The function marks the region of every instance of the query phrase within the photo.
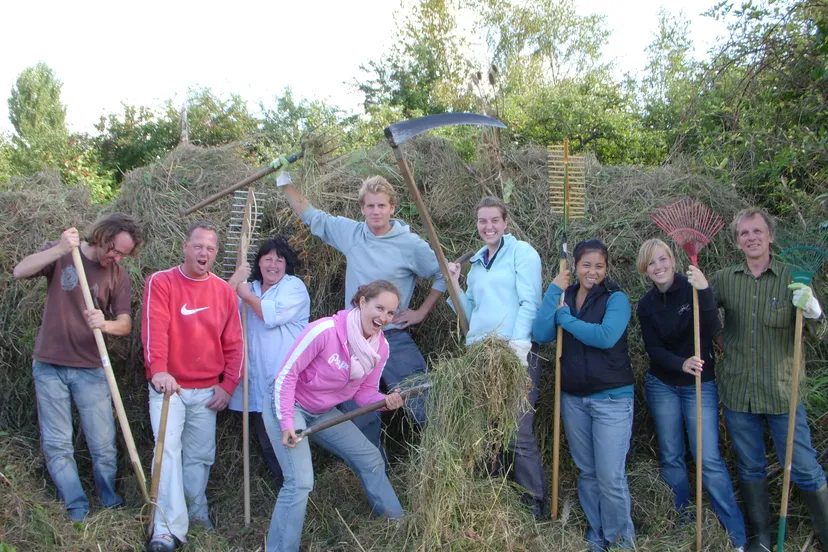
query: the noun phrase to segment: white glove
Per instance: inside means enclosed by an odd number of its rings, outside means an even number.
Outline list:
[[[515,340],[510,340],[508,343],[510,348],[514,351],[520,362],[522,366],[528,367],[528,355],[531,349],[531,341]]]
[[[822,310],[817,299],[814,296],[811,288],[801,283],[792,283],[787,287],[793,290],[793,296],[792,301],[795,307],[803,310],[803,317],[810,319],[818,319],[822,314]]]
[[[292,179],[289,172],[287,170],[283,170],[276,180],[277,187],[281,187],[292,183]]]

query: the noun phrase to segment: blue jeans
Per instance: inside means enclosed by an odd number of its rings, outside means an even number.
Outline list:
[[[689,440],[691,453],[696,462],[696,430],[695,385],[681,386],[668,385],[648,372],[645,381],[645,393],[650,412],[655,422],[659,451],[659,462],[661,475],[673,491],[677,511],[689,507],[691,503],[691,494],[685,462],[685,430]],[[715,381],[702,382],[702,479],[709,496],[714,511],[729,535],[734,547],[746,545],[746,535],[744,519],[737,505],[731,479],[724,462],[720,455],[718,437],[718,397]]]
[[[274,412],[274,398],[272,392],[267,394],[268,404],[264,405],[263,418],[273,447],[283,471],[284,483],[277,497],[267,537],[266,552],[294,552],[299,550],[308,497],[313,488],[314,478],[310,447],[307,439],[303,439],[292,449],[281,444],[282,428]],[[314,434],[308,438],[343,459],[360,479],[374,513],[391,518],[403,517],[404,512],[385,471],[385,463],[379,451],[352,422],[348,421]],[[339,415],[340,410],[333,408],[322,414],[311,414],[296,403],[294,409],[294,429],[303,429],[315,422],[320,422]]]
[[[626,457],[629,450],[633,416],[633,399],[597,399],[561,393],[561,413],[566,436],[572,458],[579,469],[578,484],[579,500],[588,522],[586,538],[592,546],[593,551],[603,551],[613,546],[628,549],[633,549],[635,536],[631,513],[631,501],[625,469]]]
[[[78,410],[82,429],[92,461],[96,493],[106,508],[121,505],[124,501],[115,492],[115,480],[117,468],[117,451],[115,441],[115,431],[110,391],[103,368],[81,368],[58,366],[33,360],[33,371],[42,447],[49,472],[68,513],[73,520],[81,521],[89,509],[89,502],[82,488],[74,456],[71,405],[73,399]]]
[[[780,464],[784,467],[787,435],[788,414],[772,415],[737,412],[724,407],[724,418],[738,459],[737,464],[739,479],[746,481],[758,480],[767,478],[767,461],[764,440],[764,423],[767,423]],[[810,432],[804,407],[800,404],[797,409],[791,470],[791,480],[803,491],[816,491],[826,484],[825,473],[817,460],[816,453],[811,444]]]
[[[409,332],[405,330],[390,330],[384,333],[389,345],[389,357],[383,370],[381,380],[386,389],[391,390],[410,377],[425,374],[427,367],[426,362],[413,340]],[[356,417],[353,421],[375,447],[380,448],[381,416],[377,411]],[[422,427],[426,420],[425,403],[427,396],[427,391],[406,401],[406,409],[410,412],[418,426]],[[348,412],[359,407],[352,399],[338,406],[342,412]]]

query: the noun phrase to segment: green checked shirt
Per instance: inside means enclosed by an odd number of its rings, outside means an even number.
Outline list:
[[[795,324],[795,308],[792,303],[792,291],[786,288],[793,280],[788,266],[772,258],[769,268],[756,279],[744,263],[718,271],[711,280],[717,304],[724,309],[725,318],[722,332],[725,347],[723,356],[716,366],[718,391],[724,405],[733,411],[775,415],[787,413],[792,383]],[[809,330],[820,335],[824,332],[824,321],[808,321]],[[798,368],[804,378],[804,363]]]

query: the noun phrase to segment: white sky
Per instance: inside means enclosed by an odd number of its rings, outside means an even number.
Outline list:
[[[360,76],[359,65],[380,56],[389,46],[394,29],[394,13],[400,10],[399,0],[304,0],[299,2],[250,0],[237,4],[184,0],[105,1],[97,0],[45,0],[37,2],[11,2],[4,5],[0,36],[0,98],[6,99],[20,71],[43,60],[64,83],[62,94],[70,130],[92,132],[99,116],[121,111],[120,103],[155,106],[168,99],[183,100],[189,86],[206,86],[219,94],[238,93],[255,109],[261,99],[267,104],[288,85],[298,98],[323,98],[348,110],[359,111],[359,98],[346,83]],[[691,35],[700,56],[724,30],[724,25],[698,15],[708,7],[708,0],[637,0],[628,3],[617,0],[579,0],[578,12],[605,14],[612,34],[604,56],[614,60],[618,73],[642,71],[646,61],[645,47],[650,43],[657,26],[657,12],[661,4],[674,13],[683,10],[691,20]],[[0,132],[11,132],[5,100],[0,106]]]

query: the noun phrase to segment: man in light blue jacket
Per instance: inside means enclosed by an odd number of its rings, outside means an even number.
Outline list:
[[[344,304],[346,308],[359,287],[378,279],[388,280],[396,286],[400,293],[400,305],[397,315],[384,331],[390,347],[390,356],[382,375],[382,383],[391,390],[407,377],[426,372],[426,363],[409,334],[409,327],[423,321],[434,307],[446,288],[436,257],[427,242],[411,231],[409,226],[401,220],[391,218],[397,202],[396,192],[387,180],[380,176],[372,176],[364,181],[359,191],[360,210],[365,218],[364,222],[332,215],[312,206],[292,184],[289,174],[285,170],[277,180],[277,184],[284,190],[290,206],[303,222],[309,226],[313,234],[345,255],[347,261]],[[353,420],[374,445],[379,446],[380,422],[378,413],[372,413]],[[409,308],[417,277],[433,279],[431,292],[417,310]],[[406,401],[418,424],[425,423],[424,395]],[[345,411],[356,408],[352,401],[342,406]]]

